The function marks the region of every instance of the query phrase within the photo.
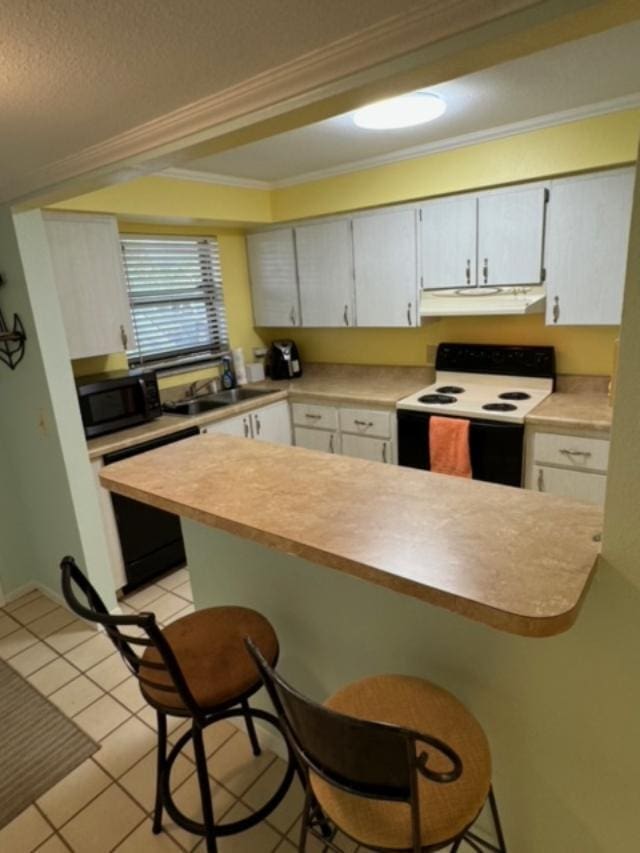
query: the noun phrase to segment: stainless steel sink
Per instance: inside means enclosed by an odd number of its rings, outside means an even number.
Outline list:
[[[266,390],[243,388],[236,388],[222,391],[215,394],[197,397],[172,403],[166,403],[163,408],[167,413],[183,415],[196,415],[209,411],[233,405],[240,402],[257,398],[273,393],[272,391]]]

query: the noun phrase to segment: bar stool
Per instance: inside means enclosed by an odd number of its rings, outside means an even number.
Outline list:
[[[281,731],[278,717],[250,706],[247,700],[262,687],[261,679],[243,642],[245,636],[252,635],[265,660],[275,666],[279,653],[278,640],[270,623],[258,612],[240,607],[217,607],[200,610],[177,620],[163,629],[159,629],[153,612],[123,617],[110,615],[98,594],[70,556],[61,561],[63,595],[70,608],[82,618],[102,625],[129,669],[137,679],[144,698],[157,711],[158,753],[153,833],[161,833],[163,808],[179,826],[192,833],[205,837],[208,853],[217,853],[216,838],[241,832],[257,824],[275,809],[287,793],[294,775],[294,758],[287,742],[289,761],[283,778],[276,792],[263,806],[246,818],[226,823],[215,823],[203,739],[203,730],[217,721],[241,716],[244,720],[255,756],[261,752],[254,725],[254,719],[260,719]],[[177,808],[171,795],[170,774],[177,756],[192,739],[203,812],[203,822],[194,821]],[[176,742],[167,755],[167,715],[191,719],[192,726]],[[75,586],[84,594],[86,605],[76,597]],[[139,635],[120,632],[122,627],[137,630]],[[143,647],[139,655],[133,647]]]
[[[463,841],[479,853],[485,850],[507,853],[491,781],[491,759],[487,739],[477,720],[452,694],[423,679],[397,675],[374,676],[346,685],[320,706],[299,693],[276,673],[254,642],[246,640],[305,780],[306,795],[298,850],[303,853],[309,833],[331,850],[342,853],[332,842],[338,830],[356,842],[374,850],[410,851],[420,853],[448,848],[458,851]],[[470,830],[487,801],[490,805],[498,847],[481,838]]]

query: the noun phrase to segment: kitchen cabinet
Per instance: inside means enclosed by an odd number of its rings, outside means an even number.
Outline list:
[[[247,247],[255,325],[268,327],[300,326],[300,306],[299,301],[293,228],[285,228],[247,235]]]
[[[201,428],[201,433],[222,434],[229,435],[288,445],[292,444],[291,427],[288,403],[284,400],[257,409],[251,412],[211,423]]]
[[[132,349],[135,344],[116,219],[108,216],[44,213],[44,219],[50,248],[55,280],[60,302],[71,359],[103,355]]]
[[[540,284],[543,279],[543,255],[546,191],[543,186],[535,185],[530,187],[454,197],[427,202],[421,208],[421,228],[422,288],[427,289],[438,289],[483,286],[516,286]]]
[[[337,432],[333,430],[325,430],[296,426],[294,428],[294,441],[295,445],[309,449],[321,451],[329,453],[340,453],[339,436]]]
[[[528,430],[526,442],[526,460],[525,483],[527,488],[588,503],[604,505],[606,487],[606,476],[609,452],[609,440],[598,436]]]
[[[353,457],[386,463],[392,462],[391,449],[390,441],[361,435],[343,434],[341,438],[341,451],[343,455]]]
[[[353,248],[351,222],[347,218],[333,221],[316,223],[295,228],[302,325],[306,327],[337,327],[354,325],[353,286]]]
[[[102,458],[92,461],[91,465],[95,483],[107,546],[107,555],[113,578],[115,589],[120,591],[127,583],[126,572],[119,535],[110,492],[101,485],[99,478],[100,470],[105,466]]]
[[[420,210],[420,241],[422,261],[422,280],[421,284],[424,289],[441,289],[475,286],[476,282],[477,230],[477,199],[475,195],[466,195],[440,199],[425,203]]]
[[[541,284],[543,280],[543,253],[546,189],[541,186],[491,193],[478,197],[478,284],[482,286],[520,286]]]
[[[353,243],[356,309],[356,322],[359,327],[403,327],[419,325],[420,320],[417,302],[418,292],[416,214],[414,210],[399,210],[358,217],[353,220]]]
[[[633,170],[626,169],[552,181],[548,216],[546,258],[547,280],[547,325],[617,325],[621,322],[634,182]]]

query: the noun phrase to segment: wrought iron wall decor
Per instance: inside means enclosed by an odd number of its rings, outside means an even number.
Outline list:
[[[0,310],[0,361],[7,365],[11,370],[15,369],[24,356],[25,349],[26,335],[23,325],[18,315],[14,314],[12,326],[8,327],[1,309]],[[4,283],[4,278],[0,275],[0,286]]]

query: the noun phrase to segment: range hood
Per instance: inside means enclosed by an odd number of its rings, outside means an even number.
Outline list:
[[[420,314],[422,318],[456,316],[524,315],[544,312],[546,295],[544,285],[527,287],[481,287],[444,290],[422,290],[421,295]]]

